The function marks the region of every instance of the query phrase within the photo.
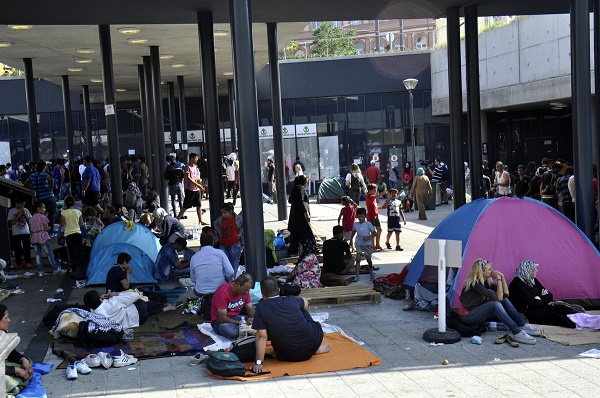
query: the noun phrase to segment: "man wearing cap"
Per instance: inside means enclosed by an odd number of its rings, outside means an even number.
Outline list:
[[[163,246],[159,252],[155,264],[154,278],[158,280],[167,281],[173,276],[177,276],[188,275],[190,271],[189,260],[180,261],[179,259],[178,252],[183,251],[187,246],[187,241],[184,237],[179,237],[172,243],[168,243]]]
[[[544,173],[542,177],[542,182],[540,186],[540,191],[541,197],[543,202],[556,209],[557,209],[556,190],[556,184],[557,180],[559,180],[558,176],[562,168],[561,162],[557,161],[552,165],[552,168]]]
[[[100,184],[100,175],[98,169],[93,166],[91,157],[89,155],[84,157],[83,162],[85,169],[82,175],[83,186],[82,193],[83,198],[82,201],[85,205],[94,207],[100,213],[105,212],[99,204]]]
[[[366,175],[369,182],[369,183],[378,184],[379,176],[380,178],[381,173],[380,169],[376,166],[376,164],[375,160],[371,160],[370,165],[365,172]]]

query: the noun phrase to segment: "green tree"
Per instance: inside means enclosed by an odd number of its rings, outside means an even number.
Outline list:
[[[326,21],[321,23],[317,29],[313,31],[313,35],[314,39],[312,43],[312,47],[310,57],[322,57],[341,56],[354,55],[358,54],[357,50],[353,47],[353,39],[356,35],[356,30],[344,30],[338,27],[334,27],[332,22]]]
[[[299,42],[297,41],[290,41],[290,42],[284,49],[284,59],[286,58],[288,53],[292,56],[294,56],[296,52],[299,48]]]

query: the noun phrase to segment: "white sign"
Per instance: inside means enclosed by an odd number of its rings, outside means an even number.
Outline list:
[[[107,104],[109,105],[105,105],[105,115],[114,115],[115,113],[114,105],[112,104]]]
[[[386,35],[386,41],[387,39],[388,43],[391,43],[393,41],[394,35],[392,32],[388,32]]]
[[[354,163],[359,164],[357,165],[362,164],[362,158],[356,158],[355,160],[354,158]]]
[[[192,130],[187,132],[188,142],[203,142],[203,134],[204,134],[203,130]]]
[[[273,127],[271,126],[260,126],[258,132],[259,130],[259,139],[262,140],[269,139],[273,139]]]
[[[129,149],[128,151],[128,155],[135,155],[135,149]]]
[[[181,145],[181,149],[185,151],[189,150],[188,149],[188,144],[186,143],[182,143]]]
[[[317,125],[315,124],[298,124],[300,125],[296,125],[296,135],[298,138],[307,137],[316,137],[317,135]]]
[[[165,143],[170,144],[171,142],[171,137],[170,132],[164,132],[165,142]]]
[[[295,125],[285,125],[283,126],[282,127],[282,133],[283,139],[291,139],[295,138],[296,135],[295,130]]]
[[[372,160],[376,161],[374,162],[379,162],[379,156],[377,155],[373,155],[373,159]]]
[[[179,143],[175,143],[174,145],[174,149],[176,149],[176,150],[180,148],[180,144]]]
[[[221,137],[223,140],[223,136],[225,141],[231,141],[231,129],[229,128],[223,128],[225,129],[221,129]]]
[[[397,155],[392,155],[390,158],[391,161],[393,162],[397,162],[398,160],[398,159]]]

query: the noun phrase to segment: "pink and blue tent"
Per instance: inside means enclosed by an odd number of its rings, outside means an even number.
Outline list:
[[[462,285],[470,270],[475,259],[482,258],[491,261],[494,268],[499,270],[506,276],[508,284],[512,280],[516,268],[522,260],[532,260],[540,264],[537,278],[553,293],[555,300],[592,300],[596,302],[600,299],[600,254],[590,241],[574,224],[558,211],[537,200],[503,197],[494,199],[479,199],[461,207],[452,213],[433,230],[428,238],[439,239],[458,240],[462,241],[463,254],[462,265],[447,295],[453,307],[458,307],[458,299]],[[419,250],[411,263],[404,283],[408,286],[415,286],[424,270],[424,244]]]

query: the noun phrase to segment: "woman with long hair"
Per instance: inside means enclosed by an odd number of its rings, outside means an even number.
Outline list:
[[[461,321],[468,325],[479,325],[489,320],[497,320],[505,324],[513,334],[512,338],[519,343],[530,344],[535,344],[537,340],[530,335],[540,336],[540,331],[528,323],[516,310],[508,298],[509,290],[504,275],[499,271],[493,269],[490,261],[479,258],[474,261],[471,271],[463,284],[460,300],[462,306],[461,313]]]
[[[71,195],[64,199],[64,209],[61,213],[61,229],[62,235],[67,246],[72,275],[77,280],[87,279],[85,267],[85,254],[84,256],[81,228],[84,223],[81,211],[74,208],[75,200]]]

